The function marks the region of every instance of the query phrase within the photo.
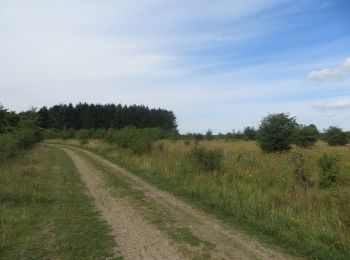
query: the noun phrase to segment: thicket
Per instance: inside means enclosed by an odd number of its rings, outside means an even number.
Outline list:
[[[138,128],[161,128],[167,130],[177,129],[176,117],[173,112],[163,109],[151,109],[146,106],[140,106],[136,105],[126,106],[111,104],[107,104],[103,105],[99,104],[94,104],[80,103],[74,106],[71,104],[61,104],[50,107],[43,107],[38,111],[40,127],[47,129],[51,128],[56,129],[73,129],[77,130],[82,129],[119,129],[130,126]]]
[[[28,148],[35,143],[40,141],[42,137],[41,132],[37,125],[38,121],[36,111],[32,109],[22,113],[17,114],[13,112],[10,112],[2,106],[0,106],[0,161],[3,161],[15,156],[18,152],[24,149]]]
[[[146,129],[138,129],[134,127],[129,127],[119,130],[111,130],[107,132],[104,139],[110,143],[114,143],[123,148],[125,148],[137,154],[142,154],[151,150],[153,142],[162,138],[164,138],[165,134],[164,130],[155,128],[151,129],[150,128]]]

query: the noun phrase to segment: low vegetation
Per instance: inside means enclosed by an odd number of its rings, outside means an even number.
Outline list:
[[[96,152],[103,156],[124,166],[156,185],[188,200],[229,222],[274,243],[278,244],[295,254],[320,259],[347,259],[350,255],[350,213],[348,204],[350,193],[350,158],[347,146],[333,147],[318,141],[313,147],[306,149],[292,145],[289,153],[264,153],[255,142],[249,141],[228,142],[223,140],[203,140],[186,144],[182,141],[162,140],[156,141],[148,152],[141,154],[130,153],[130,151],[117,145],[97,140],[90,140],[82,147]],[[66,144],[80,145],[78,141],[66,140]]]
[[[42,138],[40,129],[37,126],[38,122],[38,118],[35,110],[31,110],[18,114],[12,112],[8,112],[4,107],[0,106],[0,162],[3,162],[15,156],[22,151],[29,148],[34,144],[40,141]]]
[[[349,205],[350,189],[350,159],[348,143],[348,134],[333,126],[321,133],[314,125],[299,125],[294,117],[287,114],[270,114],[261,121],[258,129],[247,127],[242,132],[238,131],[214,135],[210,129],[206,134],[194,133],[179,135],[176,129],[176,120],[167,111],[153,110],[171,119],[164,126],[161,116],[148,128],[144,128],[150,121],[142,122],[143,112],[148,111],[146,107],[129,107],[126,111],[133,111],[130,115],[139,115],[125,122],[121,117],[115,122],[113,116],[119,111],[116,106],[104,106],[81,104],[74,106],[61,105],[38,111],[33,110],[18,114],[0,109],[0,159],[6,164],[10,163],[14,155],[38,141],[41,137],[86,148],[120,164],[158,186],[186,199],[232,224],[240,227],[266,240],[280,245],[292,253],[317,259],[348,259],[350,255],[350,209]],[[65,124],[68,115],[74,115],[73,111],[78,112],[80,120]],[[111,112],[107,120],[103,121],[104,110]],[[52,123],[51,119],[62,119],[58,125]],[[100,122],[107,122],[108,127],[100,126]],[[90,116],[93,120],[93,125],[88,126]],[[70,125],[80,121],[80,125]],[[99,115],[94,117],[94,111]],[[114,122],[120,124],[111,126]]]
[[[329,145],[334,146],[340,146],[345,145],[347,144],[349,140],[347,135],[340,128],[336,127],[330,127],[325,131],[324,138]]]
[[[109,230],[106,223],[100,219],[99,214],[95,211],[92,200],[88,197],[72,162],[62,151],[47,148],[43,146],[37,146],[23,153],[23,156],[8,160],[0,165],[0,259],[94,259],[107,258],[114,254],[113,250],[115,246],[114,240],[109,234]]]

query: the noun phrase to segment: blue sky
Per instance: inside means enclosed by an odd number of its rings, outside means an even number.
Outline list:
[[[332,124],[350,131],[350,2],[346,0],[302,0],[298,1],[280,0],[213,1],[203,0],[140,0],[118,1],[106,0],[98,1],[86,0],[38,1],[1,0],[0,5],[0,101],[4,106],[17,111],[25,110],[30,107],[82,101],[104,103],[143,104],[153,107],[161,107],[173,110],[177,116],[180,132],[197,131],[203,132],[210,128],[215,132],[226,132],[249,125],[256,126],[267,113],[288,112],[304,124],[315,123],[321,130]]]

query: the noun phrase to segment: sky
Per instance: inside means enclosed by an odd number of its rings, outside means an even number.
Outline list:
[[[180,132],[204,132],[209,129],[216,133],[242,129],[246,126],[258,127],[261,119],[269,113],[288,113],[303,124],[316,124],[321,130],[331,125],[350,131],[350,0],[219,0],[215,1],[203,0],[60,0],[53,1],[37,0],[0,0],[0,103],[11,110],[22,111],[34,106],[39,107],[72,102],[139,104],[172,110],[176,114]]]

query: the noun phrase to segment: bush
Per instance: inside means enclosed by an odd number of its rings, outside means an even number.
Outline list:
[[[60,138],[65,139],[71,139],[75,137],[76,131],[73,129],[69,129],[67,130],[62,130],[59,135]]]
[[[0,161],[3,161],[12,157],[17,153],[18,149],[18,144],[16,139],[14,139],[12,134],[1,134],[0,137]]]
[[[209,128],[208,131],[206,133],[206,139],[209,140],[213,140],[213,134],[211,130]]]
[[[244,127],[243,133],[244,139],[249,140],[256,140],[257,132],[254,127],[246,127],[245,129]]]
[[[59,138],[59,134],[57,130],[53,129],[44,129],[43,132],[43,138],[46,139],[52,139]]]
[[[137,129],[133,127],[128,127],[120,130],[110,131],[106,134],[106,141],[113,143],[115,143],[120,147],[128,149],[137,154],[141,154],[151,150],[153,141],[160,139],[164,136],[164,131],[160,129]]]
[[[325,132],[324,137],[328,144],[332,146],[339,146],[346,145],[348,142],[348,138],[345,132],[342,131],[342,129],[335,127],[329,127]]]
[[[217,171],[217,172],[221,171],[224,155],[223,151],[220,149],[210,150],[203,147],[195,147],[190,153],[189,159],[190,158],[192,162],[192,163],[196,169],[202,172],[208,172]]]
[[[319,184],[321,188],[325,188],[329,187],[334,183],[336,183],[336,176],[339,172],[340,168],[340,157],[336,155],[331,156],[331,155],[324,154],[319,160],[319,166],[321,170],[320,178],[319,180]]]
[[[91,137],[95,139],[104,139],[107,133],[107,130],[103,129],[98,129],[93,132]]]
[[[83,129],[79,130],[76,134],[76,138],[80,140],[86,140],[90,138],[91,131],[90,131],[86,129]]]
[[[11,132],[3,134],[0,134],[0,161],[8,159],[15,156],[18,151],[23,149],[27,149],[35,143],[39,142],[42,138],[41,137],[41,133],[39,130],[27,129],[20,129],[15,132]]]
[[[305,125],[300,125],[295,128],[294,137],[294,143],[299,146],[305,148],[309,148],[314,145],[317,140],[319,133],[315,125],[303,126]]]
[[[268,152],[286,151],[290,149],[293,137],[293,132],[296,125],[296,121],[294,117],[291,117],[287,114],[282,113],[280,114],[271,114],[264,118],[261,123],[259,129],[258,138],[259,144],[263,151]]]

